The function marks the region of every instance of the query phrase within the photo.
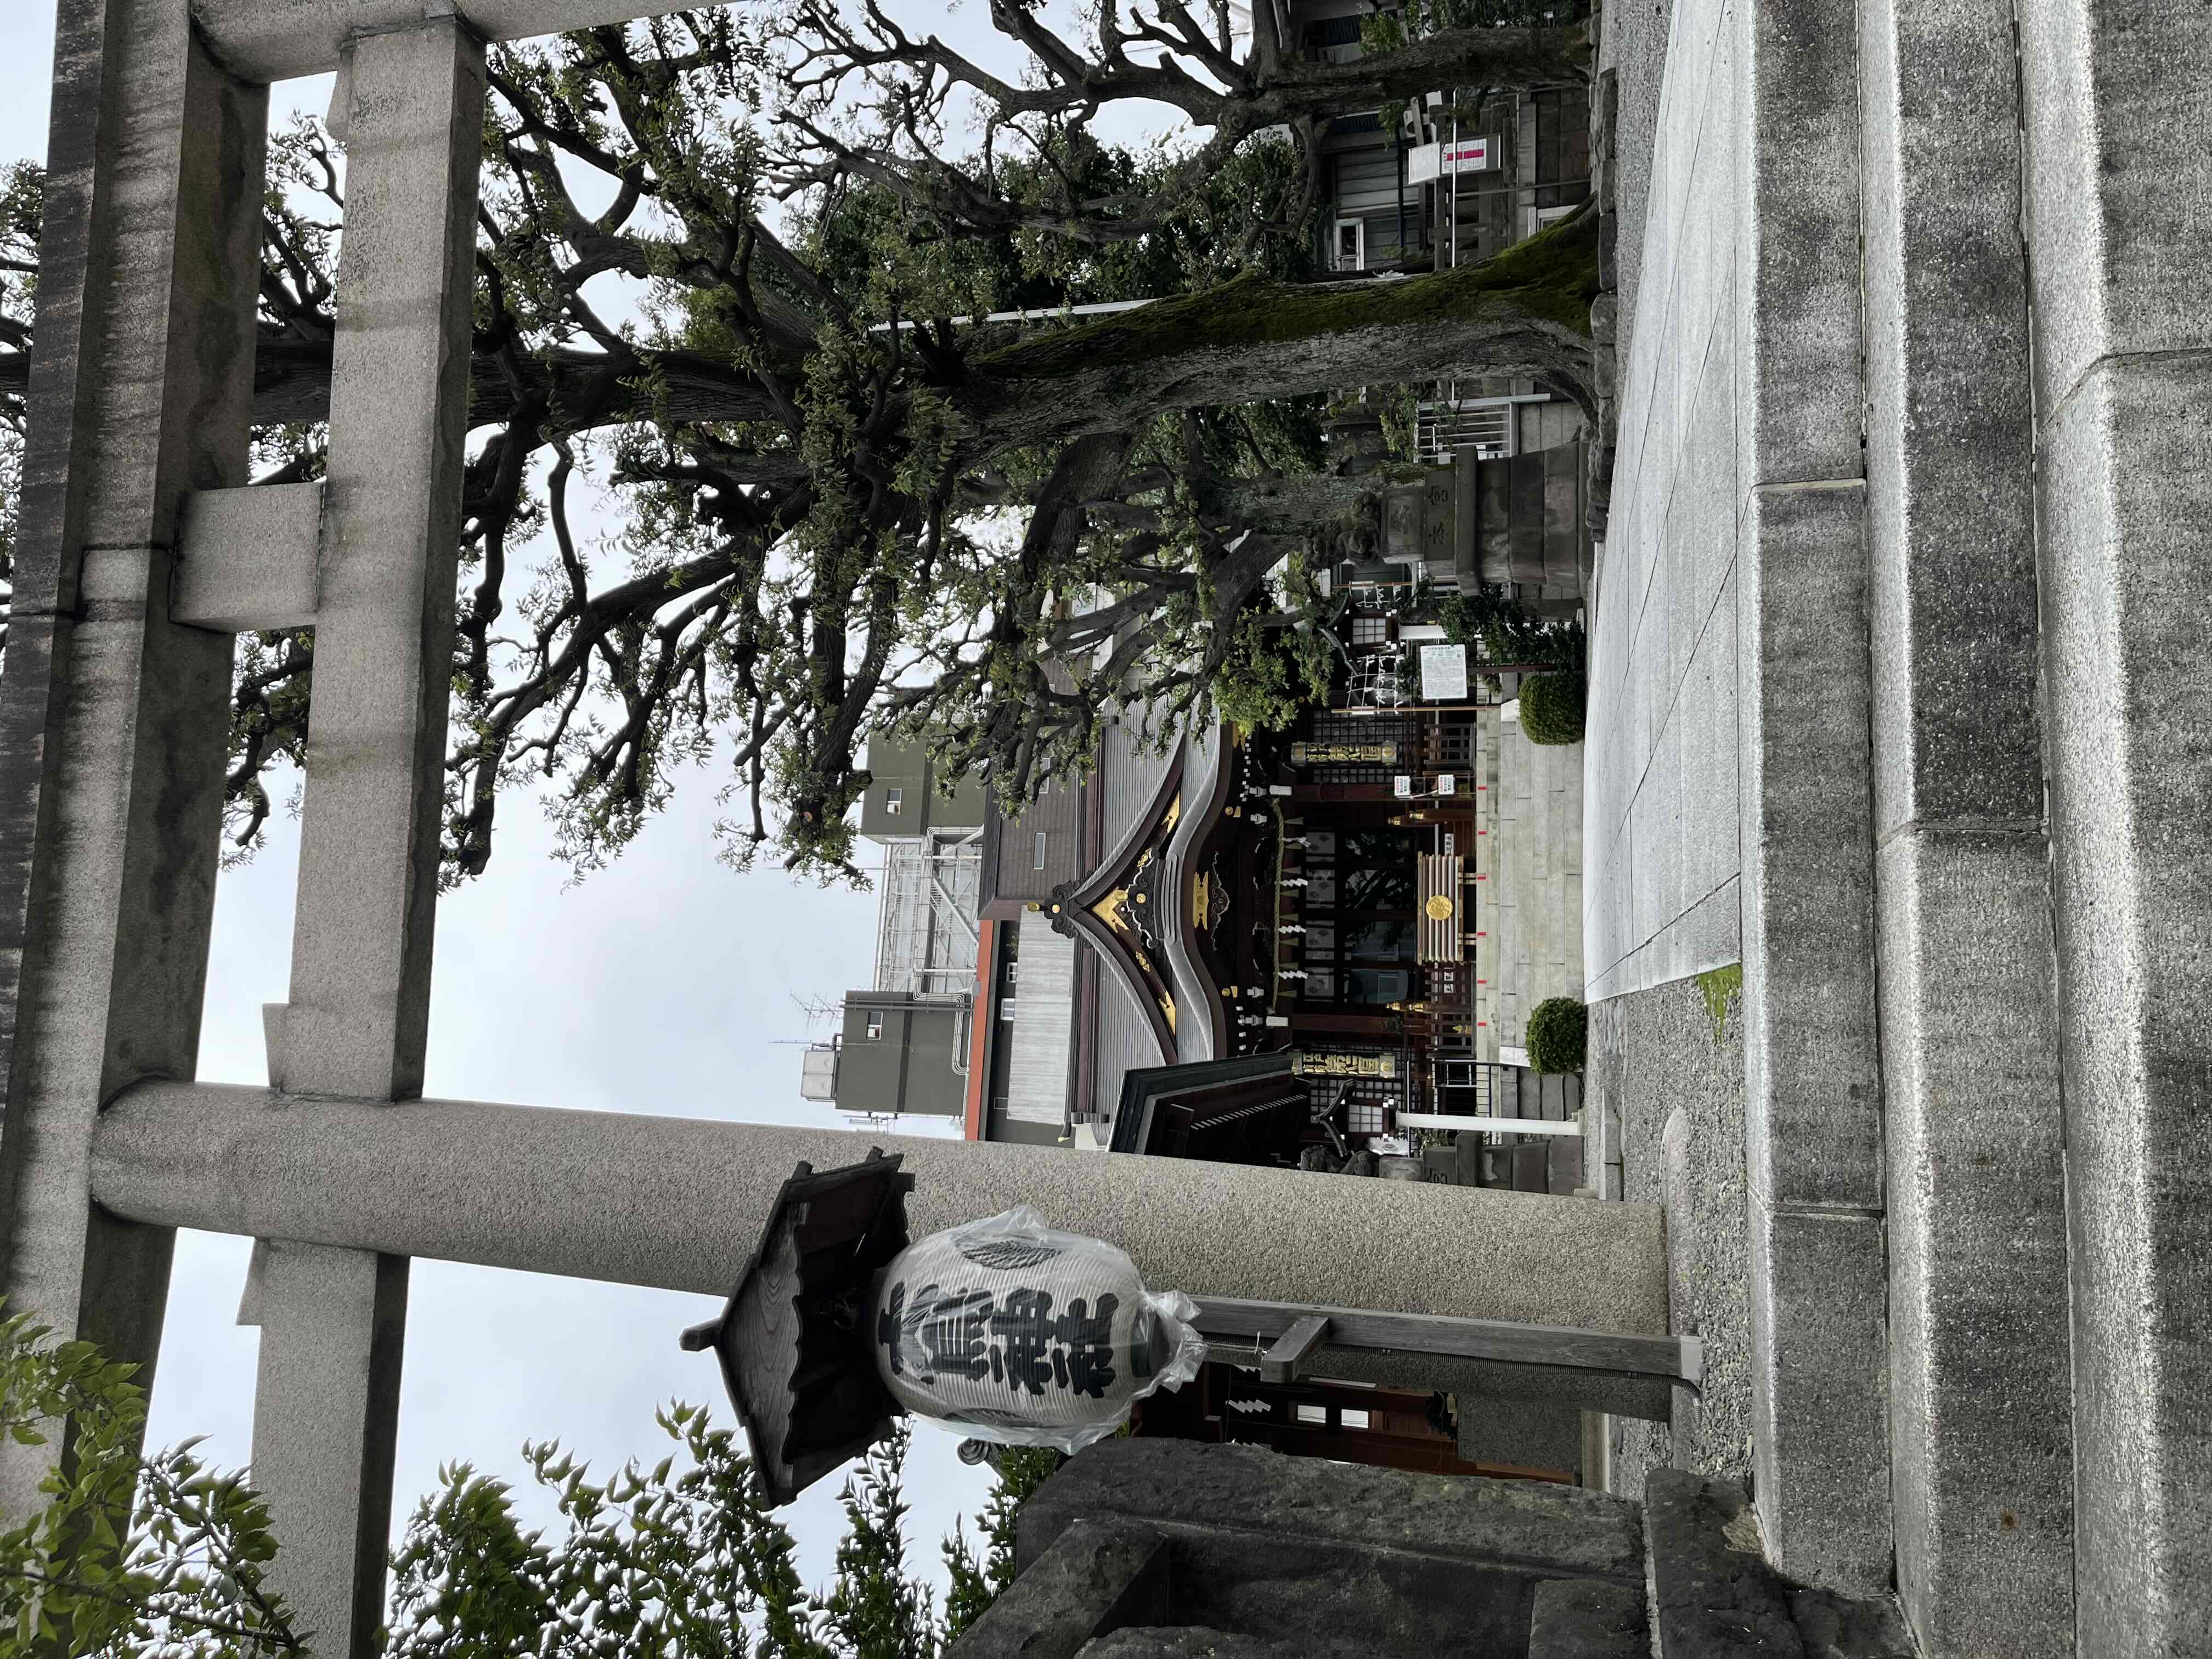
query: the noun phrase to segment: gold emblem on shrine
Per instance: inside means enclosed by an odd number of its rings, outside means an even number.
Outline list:
[[[1294,1076],[1310,1077],[1390,1079],[1398,1076],[1395,1055],[1325,1051],[1301,1051],[1293,1056],[1292,1070]]]
[[[1306,743],[1291,744],[1291,763],[1297,766],[1334,763],[1389,763],[1397,761],[1399,746],[1395,742],[1364,744],[1334,743]]]
[[[1426,916],[1431,921],[1443,921],[1450,919],[1454,913],[1454,902],[1449,896],[1440,893],[1432,895],[1427,899],[1425,908]]]
[[[1126,934],[1131,931],[1130,924],[1123,911],[1130,898],[1127,888],[1116,888],[1110,890],[1091,907],[1092,913],[1113,930]]]

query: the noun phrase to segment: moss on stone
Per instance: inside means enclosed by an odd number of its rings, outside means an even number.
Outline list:
[[[1299,285],[1249,274],[1197,294],[1164,301],[991,353],[975,361],[975,368],[995,380],[1047,380],[1118,364],[1138,363],[1205,348],[1228,351],[1374,329],[1479,319],[1486,309],[1534,317],[1587,337],[1597,276],[1597,215],[1588,208],[1481,264],[1399,282]]]
[[[1727,1011],[1731,1001],[1739,998],[1743,977],[1741,963],[1732,963],[1699,974],[1696,976],[1713,1029],[1714,1040],[1717,1044],[1724,1038]]]

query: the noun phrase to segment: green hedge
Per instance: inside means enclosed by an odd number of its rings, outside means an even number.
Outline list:
[[[1540,744],[1559,745],[1578,744],[1583,739],[1585,723],[1585,682],[1580,675],[1542,674],[1523,681],[1519,690],[1519,722],[1528,740]]]
[[[1526,1028],[1526,1048],[1531,1069],[1541,1073],[1577,1073],[1583,1068],[1586,1051],[1587,1012],[1584,1003],[1571,998],[1554,997],[1540,1003],[1529,1014]]]

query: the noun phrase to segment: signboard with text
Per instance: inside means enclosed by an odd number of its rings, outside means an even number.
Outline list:
[[[1468,696],[1468,679],[1465,644],[1426,644],[1420,648],[1421,697],[1427,702],[1462,702]]]
[[[1410,148],[1407,152],[1407,179],[1409,184],[1430,182],[1452,174],[1493,170],[1498,166],[1499,143],[1496,136],[1486,135],[1428,143]]]

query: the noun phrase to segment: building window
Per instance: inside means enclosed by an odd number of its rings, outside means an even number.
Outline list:
[[[1365,1430],[1370,1427],[1370,1414],[1365,1408],[1340,1408],[1339,1421],[1340,1426],[1348,1429]]]
[[[1048,836],[1045,832],[1037,832],[1034,838],[1034,854],[1033,869],[1042,871],[1047,866]]]
[[[1358,14],[1322,20],[1308,24],[1304,33],[1307,58],[1328,61],[1350,61],[1357,58],[1361,44],[1360,19]],[[1352,49],[1348,58],[1341,55],[1345,47]]]
[[[1589,167],[1588,105],[1586,94],[1577,90],[1539,92],[1533,94],[1536,127],[1535,205],[1539,210],[1554,210],[1580,203],[1588,198]]]
[[[1016,1018],[1016,1001],[1012,999],[1003,999],[998,1004],[999,1018],[1002,1021],[1011,1022]]]
[[[1006,960],[1005,978],[1006,985],[1011,986],[1018,985],[1018,958]]]
[[[1353,921],[1346,930],[1344,955],[1352,959],[1363,962],[1398,962],[1412,960],[1414,956],[1413,923],[1409,917],[1373,915]]]
[[[1344,1000],[1367,1006],[1380,1006],[1407,1000],[1410,995],[1411,975],[1404,969],[1370,969],[1356,968],[1346,970],[1344,975]]]
[[[866,1036],[868,1041],[879,1041],[883,1034],[884,1020],[881,1012],[870,1012],[867,1016],[866,1026]]]
[[[887,787],[884,794],[884,810],[887,815],[896,816],[902,813],[903,800],[902,788],[898,787]]]
[[[1321,1405],[1301,1403],[1296,1406],[1297,1421],[1304,1424],[1326,1425],[1328,1419],[1326,1407]]]

